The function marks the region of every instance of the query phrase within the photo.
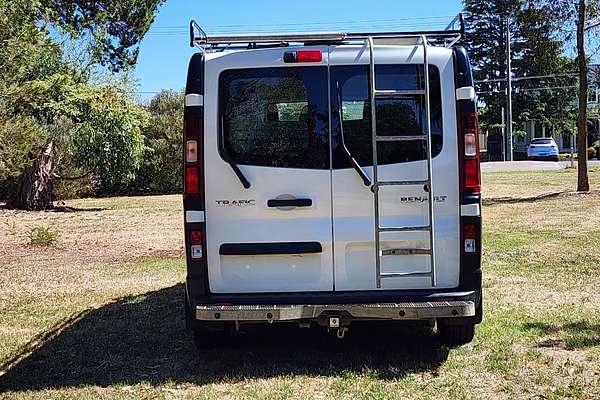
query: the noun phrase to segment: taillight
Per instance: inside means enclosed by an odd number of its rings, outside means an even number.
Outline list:
[[[465,134],[465,156],[470,157],[475,157],[477,154],[477,144],[476,135],[472,133],[467,133],[469,134]]]
[[[466,190],[472,193],[479,193],[480,189],[480,168],[478,159],[466,159],[464,165],[464,185]]]
[[[198,158],[198,150],[197,141],[195,140],[187,140],[186,145],[186,162],[193,163],[197,162]]]
[[[199,175],[197,167],[186,166],[185,171],[185,194],[194,194],[199,193]]]
[[[204,55],[201,51],[193,56],[189,64],[185,100],[182,148],[183,199],[186,253],[188,264],[188,274],[193,269],[195,273],[206,273],[206,240],[205,197],[204,148],[205,144],[204,135],[204,106],[205,66]],[[188,293],[191,299],[192,295]]]
[[[184,195],[191,195],[197,199],[202,201],[202,170],[203,164],[202,147],[203,125],[203,120],[196,109],[186,112],[186,120],[184,126],[184,160],[185,164],[184,173]]]
[[[194,230],[192,231],[191,232],[191,236],[190,238],[191,244],[195,245],[202,244],[202,231],[198,230]]]
[[[284,62],[289,63],[307,63],[322,62],[323,58],[322,51],[318,50],[300,50],[298,51],[291,51],[285,52],[283,58]]]
[[[463,161],[462,175],[463,190],[468,193],[475,194],[480,193],[481,180],[480,171],[479,133],[479,125],[476,112],[471,112],[467,113],[462,113],[460,122],[463,147],[462,151]]]
[[[476,226],[473,224],[465,224],[463,228],[464,233],[464,237],[467,239],[475,239],[476,237]]]
[[[198,259],[203,257],[203,235],[202,231],[198,230],[192,230],[190,235],[191,251],[191,257],[194,259]]]
[[[464,249],[465,253],[475,253],[477,248],[476,244],[477,230],[476,226],[473,224],[463,224]]]

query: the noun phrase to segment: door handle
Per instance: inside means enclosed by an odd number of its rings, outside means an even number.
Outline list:
[[[300,198],[296,199],[271,199],[267,201],[267,206],[272,208],[291,207],[308,207],[312,206],[312,199],[308,198]]]

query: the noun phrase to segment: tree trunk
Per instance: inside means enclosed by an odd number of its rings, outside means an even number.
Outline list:
[[[587,111],[588,89],[588,79],[587,62],[585,50],[585,40],[586,4],[586,0],[579,0],[578,12],[577,35],[578,66],[579,70],[579,111],[577,127],[578,127],[578,180],[577,191],[581,192],[585,192],[589,191],[589,184],[587,166]]]
[[[49,141],[41,150],[37,157],[33,160],[32,165],[25,169],[19,178],[17,189],[11,196],[8,201],[7,206],[9,208],[25,210],[47,210],[53,208],[52,195],[52,178],[51,174],[52,166],[52,154],[53,142]]]

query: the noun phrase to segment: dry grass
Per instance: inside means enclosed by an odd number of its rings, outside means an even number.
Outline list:
[[[583,399],[600,398],[600,245],[600,194],[578,195],[568,193],[537,198],[543,194],[567,192],[575,187],[575,171],[550,172],[490,173],[484,175],[485,198],[484,217],[485,318],[472,344],[455,349],[445,348],[427,328],[413,326],[352,328],[345,344],[333,347],[320,332],[309,332],[292,327],[268,327],[246,335],[227,348],[196,354],[182,321],[184,263],[182,259],[181,202],[178,196],[78,200],[68,202],[61,212],[24,213],[0,210],[0,371],[0,397],[9,399],[54,398],[92,399],[101,398],[256,398],[377,399],[390,398],[459,399],[468,398],[574,398]],[[60,233],[54,246],[41,248],[29,245],[28,233],[36,226],[50,227]],[[600,169],[591,172],[593,189],[600,190]]]

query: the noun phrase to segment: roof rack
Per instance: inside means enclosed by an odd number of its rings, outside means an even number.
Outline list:
[[[410,44],[406,41],[413,38],[416,44],[424,36],[429,44],[451,47],[464,37],[465,31],[465,21],[462,13],[456,16],[444,30],[399,32],[363,32],[359,33],[337,32],[278,33],[274,34],[257,34],[223,35],[216,36],[208,35],[193,19],[190,23],[190,46],[195,47],[204,52],[221,51],[225,48],[230,48],[238,44],[237,48],[244,47],[239,45],[244,44],[251,48],[259,44],[281,46],[287,46],[291,43],[342,43],[363,42],[370,37],[374,39],[385,39],[391,43],[394,39],[403,44]]]

